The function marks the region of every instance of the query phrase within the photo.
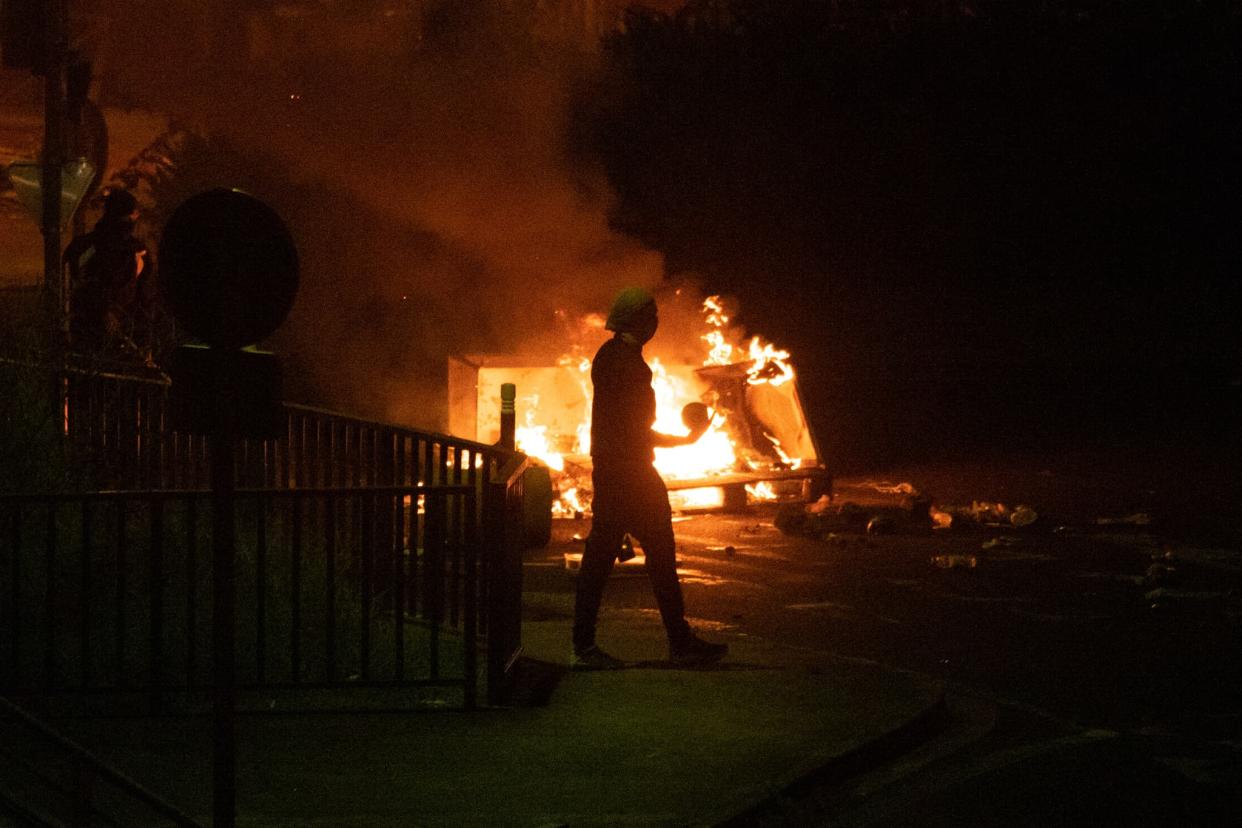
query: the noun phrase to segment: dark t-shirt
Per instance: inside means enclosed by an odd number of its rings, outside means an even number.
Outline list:
[[[652,383],[652,373],[642,356],[641,347],[626,342],[618,336],[602,345],[592,363],[591,375],[594,388],[592,408],[591,455],[597,467],[601,464],[648,464],[655,460],[651,430],[656,418],[656,401]]]

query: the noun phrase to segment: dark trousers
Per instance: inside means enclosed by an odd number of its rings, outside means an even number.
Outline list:
[[[580,651],[594,645],[597,618],[606,585],[627,533],[636,539],[645,553],[647,571],[666,631],[671,642],[682,640],[690,632],[684,617],[684,603],[676,570],[675,547],[667,489],[651,463],[627,464],[597,464],[593,471],[594,494],[592,504],[593,519],[577,580],[573,642],[575,649]]]

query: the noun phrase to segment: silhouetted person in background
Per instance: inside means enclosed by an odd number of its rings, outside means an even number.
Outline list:
[[[67,246],[64,256],[70,274],[70,327],[72,347],[79,352],[96,352],[115,346],[138,353],[142,350],[134,338],[145,339],[153,297],[153,261],[146,244],[134,231],[138,216],[137,201],[131,193],[119,189],[110,191],[104,200],[104,213],[91,231],[75,239]]]
[[[592,504],[593,519],[577,580],[571,666],[577,669],[617,669],[625,664],[599,648],[595,642],[596,623],[604,590],[627,533],[640,543],[646,555],[646,567],[669,640],[670,661],[684,665],[710,664],[722,659],[728,646],[701,641],[691,630],[684,617],[684,603],[676,569],[675,546],[667,488],[653,465],[655,448],[687,445],[699,439],[707,428],[706,422],[684,437],[655,432],[656,404],[651,372],[642,355],[642,346],[652,338],[658,326],[657,306],[651,294],[639,288],[627,288],[616,297],[605,327],[616,334],[598,350],[592,364],[593,395],[591,437],[594,494]]]

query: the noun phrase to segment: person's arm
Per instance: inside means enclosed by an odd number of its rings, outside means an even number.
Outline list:
[[[657,448],[673,448],[693,444],[706,432],[709,424],[705,424],[701,427],[693,429],[688,435],[682,436],[668,434],[652,430],[652,445]]]

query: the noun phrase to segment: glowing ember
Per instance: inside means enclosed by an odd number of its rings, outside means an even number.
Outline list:
[[[562,492],[558,501],[553,504],[553,512],[554,516],[573,517],[587,511],[586,505],[581,502],[577,487],[570,487],[566,491]]]

